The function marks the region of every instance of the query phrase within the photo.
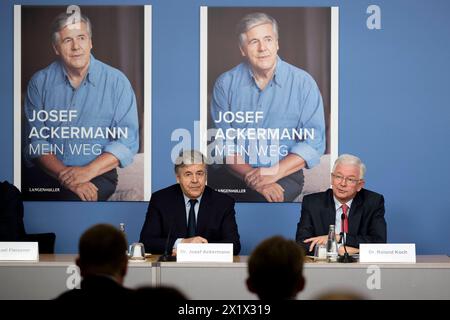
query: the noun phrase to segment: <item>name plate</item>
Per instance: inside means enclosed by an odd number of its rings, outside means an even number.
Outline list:
[[[0,261],[39,261],[38,242],[0,242]]]
[[[177,262],[233,262],[233,243],[179,243],[177,246]]]
[[[416,263],[416,249],[415,244],[380,244],[360,244],[359,261],[362,263]]]

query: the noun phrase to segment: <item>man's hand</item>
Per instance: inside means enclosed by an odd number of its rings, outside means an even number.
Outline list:
[[[309,238],[303,241],[305,243],[310,243],[309,251],[312,251],[315,245],[317,244],[322,245],[320,244],[327,245],[328,235],[322,235],[324,236],[320,236]]]
[[[69,167],[59,173],[58,178],[59,182],[65,187],[69,189],[77,185],[88,182],[95,177],[96,177],[96,173],[88,167],[73,166],[75,167]]]
[[[98,199],[98,189],[94,184],[90,182],[85,182],[87,183],[82,183],[75,186],[70,186],[69,189],[70,190],[76,194],[82,201],[97,201]]]
[[[275,183],[270,184],[260,188],[257,188],[256,191],[263,195],[265,199],[269,202],[283,202],[284,200],[284,191],[285,191],[279,184]]]
[[[195,236],[197,237],[186,238],[182,239],[181,242],[182,243],[208,243],[207,239],[204,238],[199,236]],[[176,250],[174,247],[172,250],[172,256],[176,256]]]
[[[182,239],[181,242],[182,243],[208,243],[207,239],[204,238],[199,236],[195,236],[197,237],[186,238]]]
[[[260,189],[265,186],[277,182],[279,179],[278,174],[278,170],[279,166],[277,165],[272,167],[266,168],[254,168],[244,176],[244,180],[247,185],[254,189]]]

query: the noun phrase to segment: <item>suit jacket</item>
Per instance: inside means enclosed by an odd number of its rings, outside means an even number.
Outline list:
[[[123,286],[107,276],[101,275],[93,275],[83,278],[80,284],[81,289],[73,289],[65,292],[55,299],[62,302],[80,299],[93,302],[98,301],[122,300],[131,299],[133,292],[132,290],[124,287]]]
[[[177,238],[187,238],[187,226],[186,207],[182,191],[178,183],[169,187],[156,192],[152,196],[150,200],[146,217],[140,236],[140,241],[144,244],[146,251],[157,254],[162,254],[166,250],[171,251]],[[201,199],[197,219],[197,235],[203,237],[212,243],[233,243],[234,255],[238,255],[241,249],[237,225],[235,220],[234,199],[224,194],[217,192],[206,186]]]
[[[352,202],[348,218],[349,231],[347,235],[347,245],[353,247],[359,248],[359,243],[386,243],[386,223],[384,217],[385,212],[384,203],[384,199],[382,195],[362,188],[356,195]],[[306,252],[310,255],[309,248],[309,244],[304,244],[303,241],[308,238],[325,235],[328,235],[329,225],[335,225],[336,212],[332,189],[326,191],[305,196],[303,200],[300,220],[297,226],[296,241],[304,246]]]
[[[0,183],[0,241],[21,241],[25,236],[25,230],[23,221],[24,211],[22,196],[19,190],[13,185],[6,181]]]

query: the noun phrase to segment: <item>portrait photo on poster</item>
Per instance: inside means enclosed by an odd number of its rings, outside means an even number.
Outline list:
[[[146,27],[151,25],[151,6],[48,6],[14,5],[14,127],[15,134],[14,167],[14,184],[21,190],[25,201],[148,201],[151,193],[150,161],[151,119],[150,53],[151,31]]]
[[[337,157],[338,129],[338,46],[339,11],[337,7],[201,7],[200,130],[203,150],[208,156],[208,185],[215,190],[226,193],[239,202],[301,202],[304,195],[327,190],[330,185],[330,162]]]

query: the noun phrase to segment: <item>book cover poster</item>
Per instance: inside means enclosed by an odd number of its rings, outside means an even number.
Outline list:
[[[304,195],[325,190],[330,186],[330,163],[337,157],[338,63],[338,7],[305,8],[299,7],[267,8],[201,7],[201,108],[200,127],[204,151],[208,157],[208,185],[218,191],[226,193],[240,202],[301,202]]]
[[[14,54],[15,162],[14,175],[15,185],[21,189],[25,200],[32,201],[144,201],[150,198],[150,111],[150,35],[151,6],[23,6],[15,5],[14,10]]]

